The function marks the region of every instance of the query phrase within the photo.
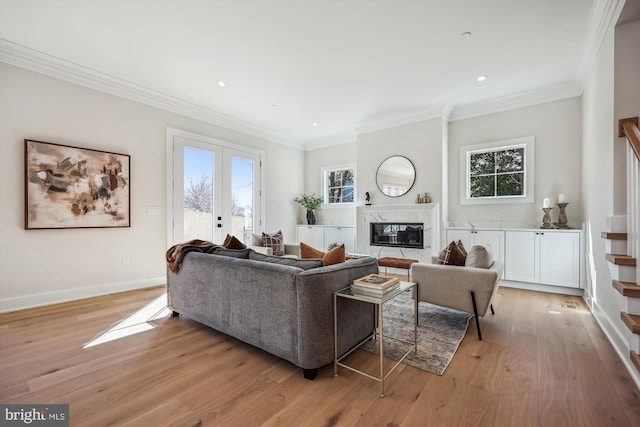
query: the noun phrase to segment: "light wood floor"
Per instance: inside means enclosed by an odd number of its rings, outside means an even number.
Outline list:
[[[315,382],[304,380],[299,368],[184,317],[164,317],[150,322],[155,328],[88,348],[82,347],[165,292],[161,287],[0,315],[0,403],[70,403],[71,426],[398,426],[640,426],[640,394],[619,359],[580,298],[502,288],[495,303],[496,315],[481,319],[484,341],[477,341],[475,322],[471,322],[466,336],[443,377],[403,365],[387,379],[385,398],[379,398],[379,383],[343,369],[338,377],[333,377],[333,367],[322,368]],[[361,352],[354,357],[376,364],[369,353]]]

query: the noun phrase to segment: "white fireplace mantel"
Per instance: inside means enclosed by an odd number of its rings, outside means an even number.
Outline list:
[[[360,206],[357,210],[357,222],[358,252],[378,258],[385,257],[391,257],[417,259],[421,262],[431,263],[431,256],[436,256],[439,250],[440,230],[439,203],[430,203],[428,204],[398,205],[380,205]],[[423,223],[424,229],[424,249],[410,248],[400,248],[370,245],[370,222],[406,222]]]

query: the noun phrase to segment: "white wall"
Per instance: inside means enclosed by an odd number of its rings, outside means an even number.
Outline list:
[[[358,205],[365,205],[365,192],[369,192],[371,196],[371,204],[377,205],[414,204],[418,194],[429,193],[432,203],[442,203],[442,119],[436,118],[415,123],[358,135],[357,142],[358,188]],[[375,178],[378,167],[385,159],[394,155],[401,155],[406,157],[414,164],[416,171],[416,180],[414,185],[407,194],[399,197],[390,197],[383,194],[377,187]]]
[[[533,225],[542,221],[541,209],[544,197],[556,201],[559,193],[566,194],[569,205],[566,210],[570,226],[582,227],[581,144],[582,137],[581,122],[581,99],[578,97],[454,122],[449,124],[448,221],[471,220],[493,221],[497,212],[502,221],[529,223]],[[535,136],[535,203],[521,204],[461,205],[459,201],[460,166],[459,167],[460,147],[522,137]],[[557,207],[552,213],[552,220],[557,221]]]
[[[164,283],[166,239],[166,135],[167,126],[266,151],[266,223],[264,228],[268,230],[282,229],[285,234],[295,235],[296,210],[292,199],[303,190],[303,152],[160,110],[5,64],[0,64],[0,168],[3,184],[0,188],[0,310],[4,311],[28,306],[39,305],[115,291]],[[131,227],[118,229],[24,230],[24,138],[116,152],[131,155]],[[161,206],[162,214],[158,216],[146,216],[147,205]],[[131,257],[131,266],[123,267],[120,261],[124,255]]]
[[[321,171],[323,168],[356,163],[356,143],[347,143],[313,150],[305,152],[304,171],[304,191],[309,194],[313,193],[322,196],[324,191]],[[356,225],[356,204],[346,207],[323,207],[317,211],[317,216],[318,224],[329,225]],[[301,207],[298,208],[298,223],[302,224],[306,224],[306,211]],[[362,193],[359,183],[359,171],[356,167],[356,193]]]
[[[614,87],[615,105],[614,115],[616,124],[619,119],[640,116],[640,86],[639,82],[640,70],[640,21],[635,21],[616,27],[615,32]],[[626,155],[626,141],[621,137],[613,146],[615,164],[623,166],[614,169],[614,213],[625,215],[626,211],[626,165],[625,161]]]

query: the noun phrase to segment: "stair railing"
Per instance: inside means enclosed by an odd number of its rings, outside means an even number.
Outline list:
[[[640,131],[638,127],[638,117],[622,119],[619,122],[619,136],[627,138],[627,206],[627,254],[637,260],[640,259]],[[640,268],[636,268],[636,283],[640,284]]]

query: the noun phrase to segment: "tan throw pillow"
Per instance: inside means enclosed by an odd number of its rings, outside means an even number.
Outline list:
[[[440,252],[438,259],[439,264],[447,265],[464,266],[467,256],[465,252],[459,246],[454,240],[444,250]]]
[[[252,233],[251,234],[251,246],[262,246],[262,237],[260,234]]]
[[[271,247],[273,252],[273,256],[280,256],[284,255],[284,246],[283,235],[280,229],[279,231],[273,234],[262,233],[262,247]]]
[[[246,245],[239,240],[235,236],[227,234],[227,235],[223,244],[224,247],[228,249],[246,249]]]
[[[332,249],[325,253],[325,252],[316,249],[302,242],[300,244],[300,254],[302,259],[322,259],[325,266],[330,265],[341,263],[345,262],[345,248],[344,243]]]
[[[475,245],[468,252],[466,259],[465,266],[478,268],[482,268],[489,269],[493,264],[493,259],[491,249],[489,246]]]
[[[324,252],[316,249],[308,245],[303,242],[300,242],[300,258],[305,259],[320,259],[324,256]]]

